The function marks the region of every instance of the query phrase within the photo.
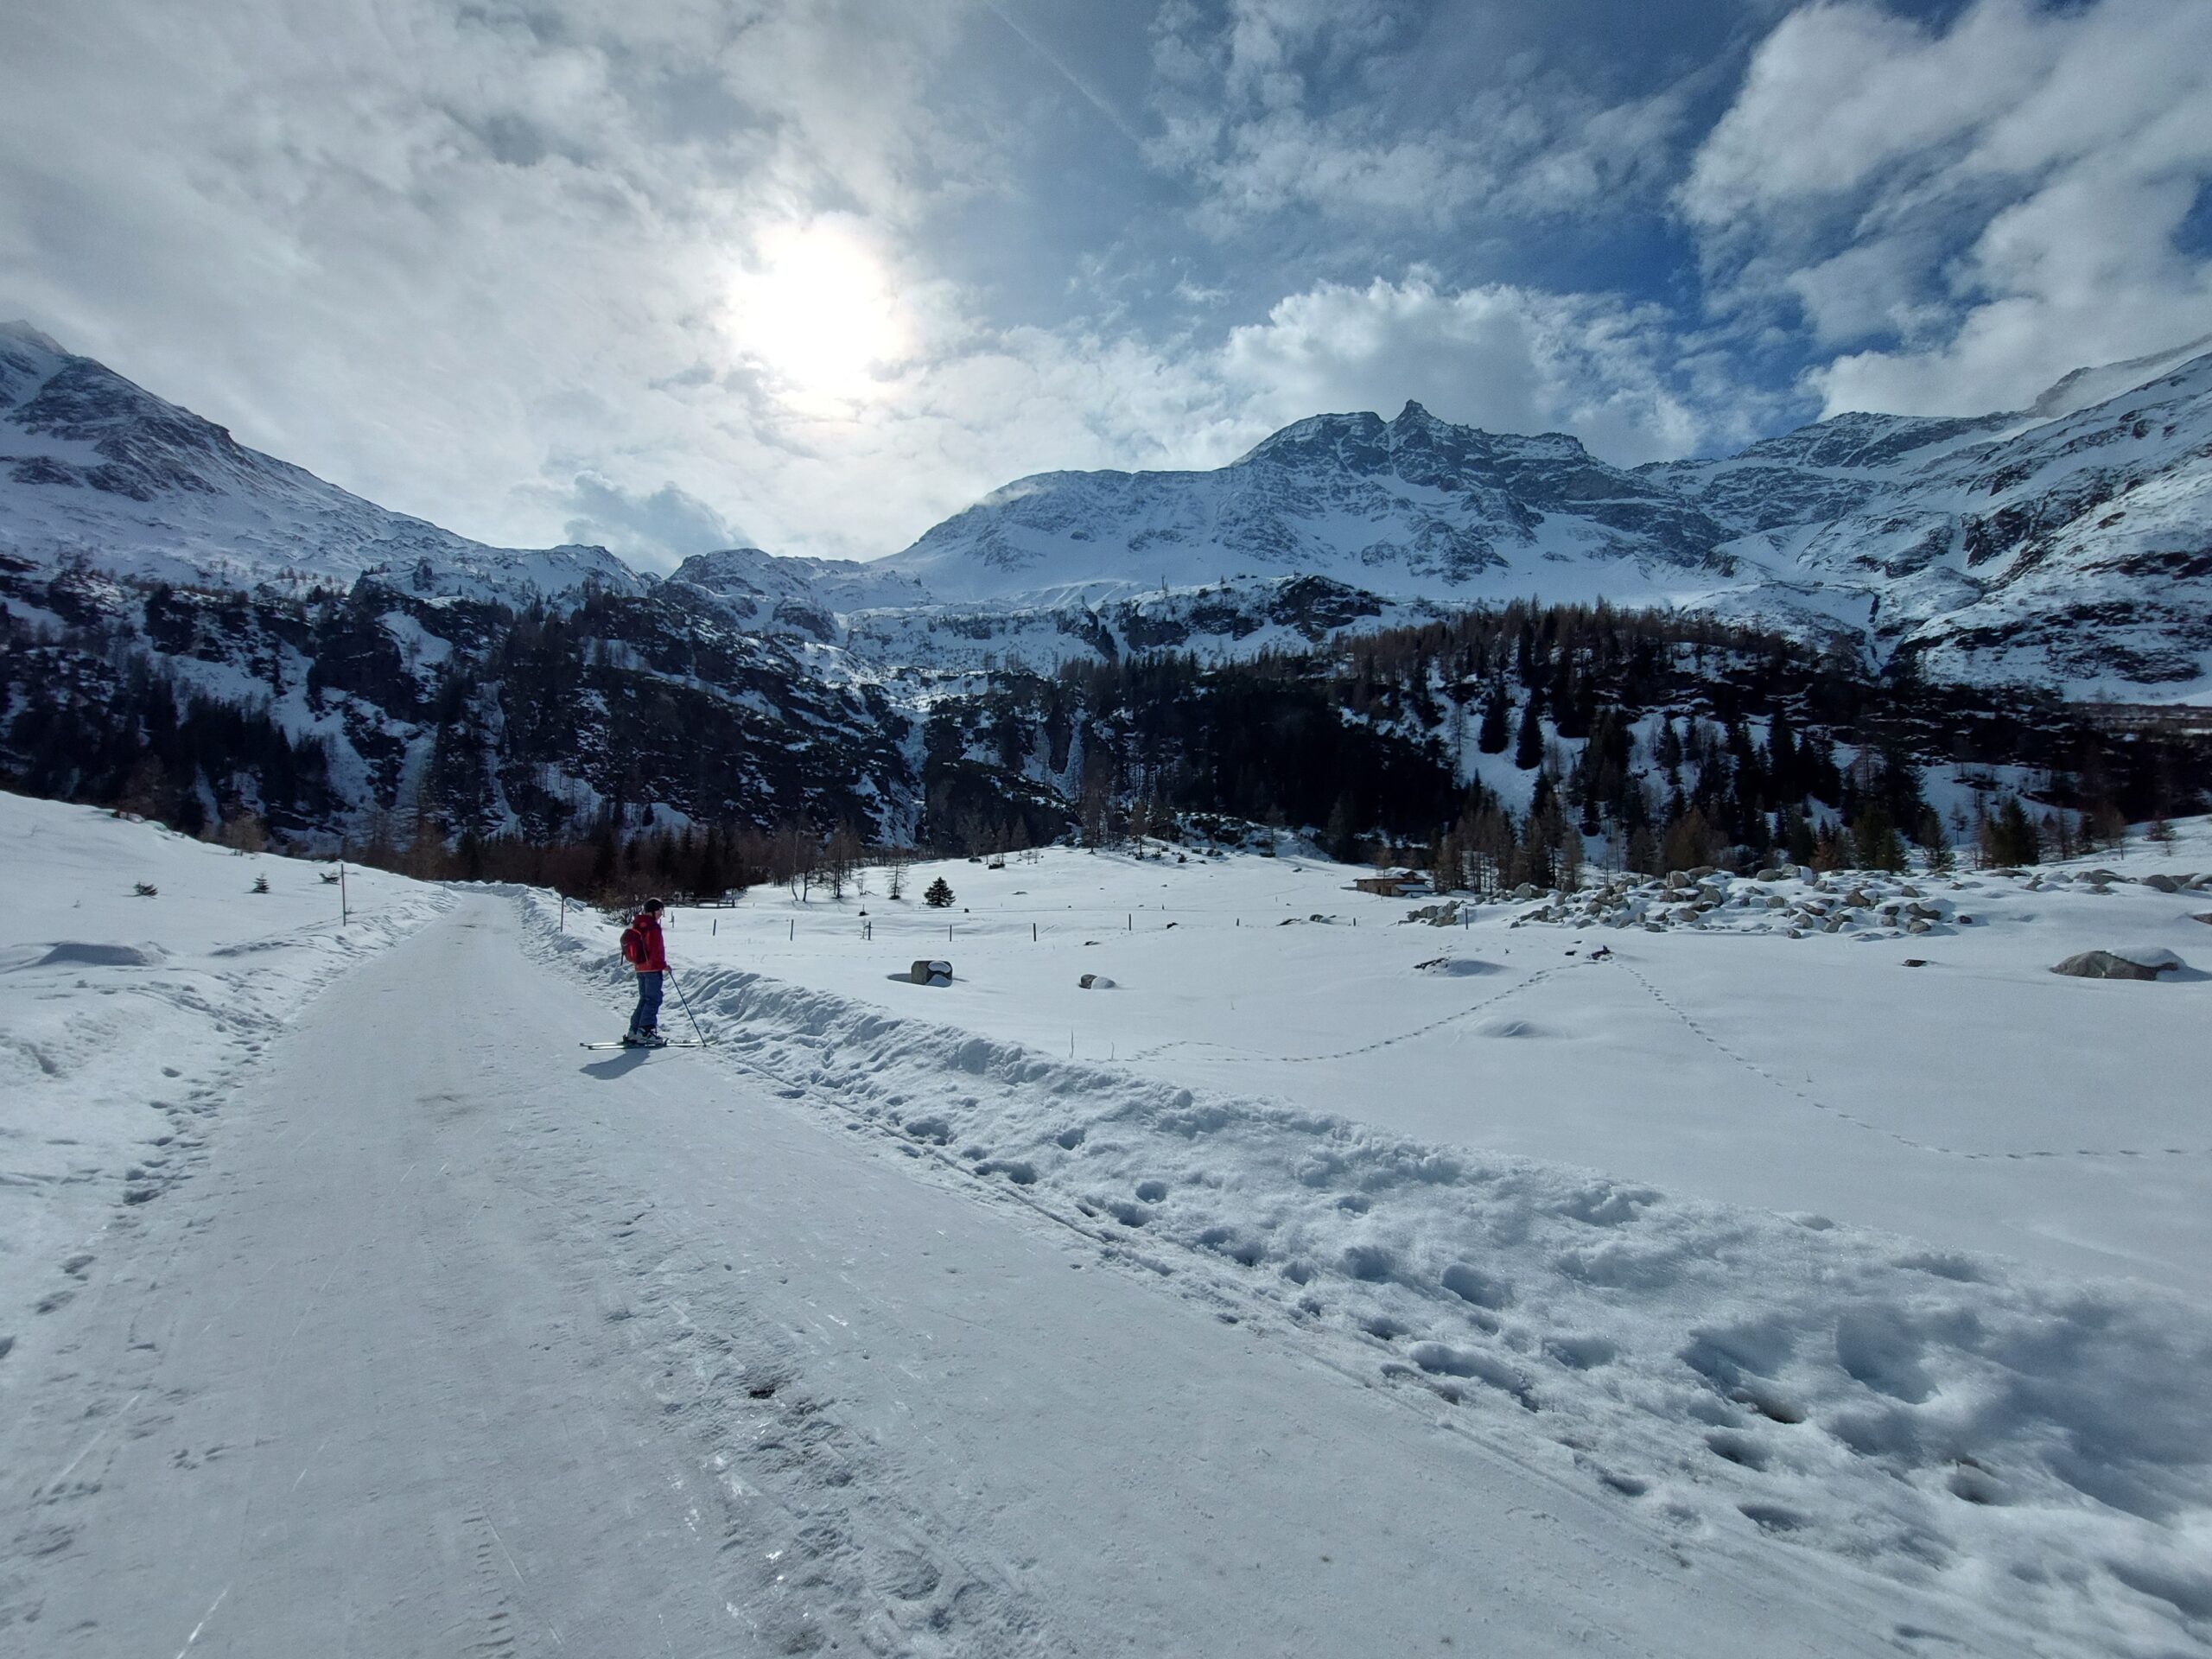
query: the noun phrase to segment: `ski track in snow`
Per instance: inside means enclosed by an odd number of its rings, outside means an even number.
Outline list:
[[[336,890],[321,884],[320,867],[271,856],[238,855],[102,810],[0,795],[0,834],[11,844],[11,867],[0,881],[0,1192],[19,1198],[0,1206],[0,1355],[26,1359],[41,1349],[43,1319],[16,1324],[18,1307],[43,1317],[105,1290],[101,1261],[117,1236],[131,1235],[143,1207],[206,1167],[225,1107],[255,1061],[325,986],[428,922],[451,903],[441,892],[377,873],[355,873],[352,923],[340,927]],[[132,878],[151,878],[152,896],[133,893]],[[273,880],[273,893],[249,893],[253,877]]]
[[[1230,1319],[1266,1321],[1347,1376],[1381,1382],[1488,1442],[1562,1447],[1589,1484],[1692,1540],[1746,1532],[1951,1599],[2021,1652],[2164,1654],[2212,1645],[2212,1323],[2201,1306],[2142,1285],[2088,1282],[1835,1224],[1692,1201],[1574,1168],[1421,1145],[1332,1116],[1213,1096],[906,1018],[736,969],[688,974],[685,988],[720,1057],[890,1146],[939,1179],[992,1192]],[[615,990],[611,942],[556,932],[550,908],[525,897],[535,949]],[[1732,1061],[1807,1104],[1930,1154],[1999,1157],[1929,1146],[1825,1106],[1719,1041],[1632,969],[1654,1001]],[[1437,1029],[1566,970],[1556,967],[1416,1030],[1341,1052],[1356,1055]]]
[[[1200,1047],[1221,1051],[1220,1058],[1227,1064],[1242,1061],[1300,1065],[1322,1063],[1360,1057],[1410,1042],[1464,1020],[1560,976],[1567,968],[1539,969],[1516,984],[1467,1007],[1390,1037],[1325,1052],[1287,1054],[1258,1052],[1201,1039],[1177,1039],[1128,1055],[1121,1064],[1145,1064],[1179,1049]],[[1586,967],[1595,965],[1581,962],[1575,966]]]
[[[1355,1389],[1302,1358],[1281,1318],[1156,1253],[1160,1271],[1069,1273],[1134,1260],[1097,1227],[1045,1234],[899,1135],[852,1141],[809,1103],[768,1109],[702,1055],[565,1057],[588,1000],[518,957],[514,920],[479,899],[428,936],[361,968],[246,1080],[220,1165],[149,1211],[99,1319],[78,1319],[5,1439],[17,1530],[0,1562],[0,1624],[60,1655],[211,1649],[242,1655],[861,1651],[916,1656],[1409,1651],[1485,1630],[1513,1649],[1706,1655],[1789,1610],[1763,1649],[1792,1655],[1891,1651],[1883,1614],[1932,1631],[1956,1622],[1941,1599],[1894,1593],[1637,1517],[1524,1449],[1434,1433],[1433,1394]]]
[[[100,1306],[79,1309],[62,1342],[13,1374],[26,1410],[14,1429],[16,1517],[0,1560],[0,1631],[41,1632],[59,1653],[145,1651],[179,1618],[162,1651],[334,1652],[349,1628],[369,1632],[367,1652],[629,1652],[647,1612],[683,1652],[722,1651],[736,1627],[745,1651],[813,1652],[846,1636],[868,1651],[921,1655],[1033,1653],[1036,1618],[996,1565],[940,1534],[871,1439],[840,1419],[808,1381],[809,1357],[770,1314],[716,1295],[710,1319],[694,1311],[727,1272],[652,1203],[611,1215],[606,1173],[562,1119],[569,1103],[518,1097],[480,1059],[474,1087],[447,1084],[435,1045],[392,1051],[390,1033],[448,1020],[444,990],[398,964],[372,965],[356,986],[391,1026],[307,1017],[313,1041],[232,1082],[245,1116],[219,1168],[136,1214]],[[563,1337],[576,1287],[556,1275],[522,1309],[501,1306],[518,1263],[550,1258],[585,1272],[601,1327],[590,1343]],[[516,1412],[542,1432],[552,1398],[569,1444],[507,1446],[479,1427]],[[369,1075],[416,1110],[350,1110],[349,1090]],[[606,1458],[643,1423],[679,1438],[655,1453]],[[522,1557],[524,1536],[547,1551],[548,1515],[565,1583]],[[530,1363],[494,1341],[505,1323],[531,1332]],[[295,1179],[327,1157],[346,1185]],[[695,1471],[681,1446],[703,1438],[710,1449]]]

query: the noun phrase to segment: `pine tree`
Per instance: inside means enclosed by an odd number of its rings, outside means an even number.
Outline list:
[[[1895,872],[1904,869],[1906,861],[1904,842],[1886,807],[1878,800],[1867,806],[1852,827],[1852,849],[1854,863],[1859,868]]]
[[[1514,766],[1520,770],[1526,771],[1536,767],[1542,761],[1544,741],[1541,723],[1536,700],[1532,696],[1525,705],[1514,749]]]
[[[946,908],[953,905],[955,895],[944,876],[938,876],[925,890],[924,896],[925,904],[931,907]]]
[[[1339,795],[1332,809],[1323,836],[1325,847],[1332,858],[1341,863],[1355,862],[1357,853],[1357,830],[1352,804],[1349,796]]]
[[[1494,687],[1485,701],[1478,736],[1478,748],[1484,753],[1499,753],[1504,751],[1510,741],[1509,717],[1510,704],[1501,686]]]
[[[2002,865],[2032,865],[2041,861],[2042,836],[2017,796],[2008,797],[1998,813],[1992,828],[1991,849],[1994,862]]]

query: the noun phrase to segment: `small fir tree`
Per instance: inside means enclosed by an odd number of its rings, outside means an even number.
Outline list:
[[[925,901],[929,906],[941,908],[950,907],[954,903],[954,893],[944,877],[938,875],[925,891]]]
[[[1495,754],[1504,752],[1510,739],[1509,725],[1510,702],[1501,684],[1493,688],[1485,701],[1478,734],[1478,747],[1481,753]]]
[[[1514,764],[1517,769],[1524,771],[1535,768],[1541,762],[1544,753],[1544,737],[1540,712],[1535,699],[1532,697],[1525,706],[1516,736],[1514,754]]]

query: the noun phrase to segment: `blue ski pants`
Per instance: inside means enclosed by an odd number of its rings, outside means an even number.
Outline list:
[[[663,994],[663,973],[656,970],[638,972],[639,1001],[630,1023],[632,1033],[639,1034],[656,1029]]]

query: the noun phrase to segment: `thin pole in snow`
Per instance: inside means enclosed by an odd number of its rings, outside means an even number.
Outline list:
[[[702,1047],[712,1046],[711,1039],[707,1039],[698,1023],[680,983],[676,977],[671,969],[667,971],[669,983],[676,990],[681,1003],[695,1031],[695,1035]]]
[[[1033,943],[1038,942],[1038,925],[1033,921]]]
[[[718,932],[718,918],[710,918],[710,938],[715,937]]]
[[[339,868],[341,904],[341,926],[349,922],[349,908],[345,862],[341,857]]]
[[[790,931],[788,936],[789,941],[795,942],[795,918],[790,921]]]

